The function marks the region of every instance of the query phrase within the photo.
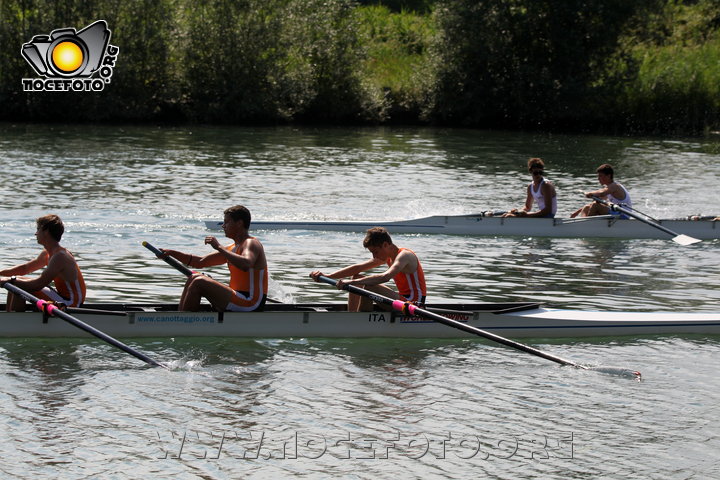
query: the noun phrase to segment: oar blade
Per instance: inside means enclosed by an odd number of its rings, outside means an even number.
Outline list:
[[[642,381],[642,376],[641,372],[621,367],[598,366],[594,367],[590,366],[583,366],[583,368],[601,373],[618,376],[626,378],[636,379],[638,381]]]
[[[685,246],[701,242],[701,240],[684,234],[680,234],[672,238],[674,242],[679,244]]]

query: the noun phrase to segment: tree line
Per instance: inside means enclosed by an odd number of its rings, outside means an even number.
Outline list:
[[[345,0],[70,0],[0,0],[0,95],[0,121],[123,122],[191,122],[241,124],[309,123],[356,124],[412,123],[470,127],[667,133],[700,133],[717,129],[720,122],[720,2],[709,0],[449,0],[406,2],[356,2]],[[100,92],[25,92],[20,80],[38,76],[20,53],[22,44],[61,27],[83,28],[99,19],[106,20],[119,52],[110,83]]]

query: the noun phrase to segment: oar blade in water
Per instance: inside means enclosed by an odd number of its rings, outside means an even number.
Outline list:
[[[701,240],[684,234],[680,234],[671,239],[674,241],[674,242],[684,246],[690,245],[696,243],[701,242]]]
[[[642,381],[642,376],[641,372],[621,367],[597,366],[598,367],[587,366],[586,368],[589,370],[596,371],[602,373],[628,378],[636,379],[638,381]]]

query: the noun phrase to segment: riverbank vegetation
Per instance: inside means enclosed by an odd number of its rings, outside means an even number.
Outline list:
[[[0,0],[0,42],[7,47],[0,51],[0,120],[18,121],[96,121],[195,122],[245,124],[299,122],[362,124],[407,123],[487,128],[602,131],[618,133],[700,134],[720,129],[720,2],[713,0],[482,0],[400,0],[351,2],[346,0],[127,0],[55,1],[45,0]],[[121,48],[110,81],[101,92],[24,92],[21,79],[39,77],[19,53],[23,43],[62,27],[82,28],[99,19],[106,20],[112,33],[111,44]]]

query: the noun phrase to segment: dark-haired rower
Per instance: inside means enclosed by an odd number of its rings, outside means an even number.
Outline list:
[[[214,236],[206,236],[204,243],[211,246],[215,252],[202,256],[162,248],[164,253],[173,257],[191,267],[200,268],[227,264],[230,272],[230,286],[226,285],[200,273],[193,274],[186,283],[180,300],[179,309],[185,311],[198,311],[202,297],[207,298],[216,311],[251,311],[262,310],[267,300],[268,278],[268,270],[264,247],[258,239],[249,235],[248,231],[251,221],[251,215],[247,208],[238,204],[225,210],[222,227],[226,236],[235,242],[224,248]]]
[[[47,215],[36,219],[37,229],[35,234],[38,243],[44,247],[43,251],[32,261],[0,271],[0,285],[9,282],[43,300],[60,303],[73,307],[78,307],[84,302],[86,295],[86,288],[82,273],[74,257],[70,251],[60,245],[60,241],[64,232],[64,224],[58,215]],[[11,311],[24,311],[26,306],[25,299],[8,291],[6,310]],[[32,273],[46,267],[40,275],[34,278],[18,277]]]
[[[425,303],[426,293],[426,284],[423,270],[418,258],[412,250],[396,246],[393,242],[387,230],[381,227],[373,227],[367,231],[362,245],[373,255],[371,260],[343,268],[326,276],[330,278],[338,279],[337,288],[341,289],[346,285],[355,285],[387,297],[412,302],[421,306]],[[350,293],[348,301],[348,311],[369,311],[373,309],[372,300],[366,297]],[[382,273],[371,275],[362,275],[362,273],[377,267],[381,265],[387,265],[387,269]],[[399,293],[382,284],[392,279],[394,281]],[[323,273],[319,271],[313,271],[310,275],[316,282]],[[349,276],[351,280],[341,280]]]

